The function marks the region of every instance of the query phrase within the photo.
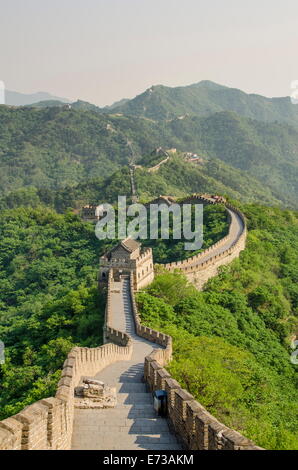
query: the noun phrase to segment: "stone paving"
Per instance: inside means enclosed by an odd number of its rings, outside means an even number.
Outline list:
[[[152,395],[148,392],[147,387],[143,380],[143,373],[144,359],[153,349],[159,346],[136,335],[131,308],[128,279],[122,279],[122,281],[113,283],[111,298],[111,309],[113,313],[111,322],[111,326],[119,330],[129,333],[133,341],[133,354],[130,361],[119,361],[103,369],[95,378],[112,387],[116,387],[117,393],[117,404],[115,408],[99,410],[89,409],[75,409],[72,449],[105,450],[142,450],[146,449],[153,450],[177,450],[182,449],[175,437],[169,430],[166,419],[158,417],[153,407]]]
[[[230,228],[230,236],[223,244],[213,248],[212,250],[208,252],[197,261],[196,259],[193,263],[189,262],[189,266],[194,266],[199,265],[207,261],[217,255],[218,255],[227,250],[236,242],[242,233],[244,229],[244,225],[242,220],[240,216],[235,212],[229,209],[227,209],[231,217]]]
[[[170,433],[166,419],[157,416],[153,408],[152,397],[143,381],[143,369],[144,359],[153,349],[159,346],[137,336],[135,332],[129,293],[129,279],[123,279],[119,282],[114,282],[111,294],[111,309],[112,313],[111,326],[119,330],[129,333],[133,341],[133,353],[131,361],[120,361],[109,366],[96,375],[96,379],[102,380],[106,384],[116,388],[118,402],[115,408],[102,410],[75,409],[72,449],[79,449],[128,450],[133,449],[170,450],[181,449],[174,435]],[[239,215],[228,209],[231,215],[230,238],[223,244],[215,248],[193,264],[200,264],[206,261],[211,257],[228,249],[239,237],[243,230],[243,223]]]

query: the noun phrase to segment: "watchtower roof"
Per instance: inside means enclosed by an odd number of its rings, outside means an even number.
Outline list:
[[[121,246],[129,252],[131,253],[140,248],[140,243],[135,240],[131,238],[127,238],[127,239],[121,241],[120,244]]]
[[[123,240],[120,243],[110,250],[110,254],[111,253],[121,247],[126,251],[129,253],[132,253],[140,249],[141,244],[135,240],[131,238],[127,238]]]

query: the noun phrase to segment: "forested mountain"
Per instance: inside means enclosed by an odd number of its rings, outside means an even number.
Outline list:
[[[22,106],[40,102],[41,101],[53,100],[59,102],[65,103],[69,103],[70,100],[63,98],[58,97],[46,92],[39,92],[31,94],[27,94],[14,91],[6,90],[5,93],[5,103],[8,105],[18,106]]]
[[[274,197],[271,191],[254,178],[228,166],[219,160],[213,159],[208,160],[201,166],[188,164],[183,159],[179,154],[159,168],[159,172],[149,173],[146,168],[137,168],[135,175],[138,193],[142,202],[153,198],[159,194],[170,194],[174,196],[185,196],[191,192],[219,193],[246,202],[262,202],[271,205],[283,205],[282,201]],[[106,178],[96,178],[78,184],[55,190],[44,188],[37,188],[30,186],[6,193],[0,199],[0,210],[25,206],[36,207],[41,204],[54,208],[59,212],[63,212],[68,209],[80,209],[83,205],[91,203],[96,204],[102,202],[114,202],[119,195],[127,195],[130,202],[130,192],[131,194],[129,168],[125,166],[115,171],[112,175]]]
[[[221,112],[202,118],[195,116],[157,122],[146,119],[114,114],[106,115],[87,109],[84,103],[78,104],[79,109],[67,109],[63,107],[29,108],[11,108],[0,105],[0,185],[2,194],[17,190],[24,186],[32,186],[45,189],[58,190],[98,178],[108,177],[121,167],[132,161],[144,160],[154,147],[175,148],[179,151],[194,152],[205,158],[208,163],[196,169],[197,181],[212,181],[212,187],[219,192],[227,192],[233,196],[275,204],[280,202],[287,207],[298,207],[298,130],[286,124],[261,122],[242,117],[232,112]],[[200,191],[200,184],[196,184],[197,190]],[[167,180],[167,184],[172,186],[171,180]],[[191,165],[189,172],[195,171]],[[203,184],[201,190],[206,190]]]
[[[259,445],[272,449],[298,449],[297,428],[297,372],[290,361],[289,337],[297,330],[298,293],[297,284],[298,213],[252,205],[241,207],[248,219],[249,235],[247,249],[232,264],[221,269],[221,274],[210,281],[203,292],[199,292],[178,274],[160,274],[146,292],[137,295],[143,322],[173,336],[174,344],[174,358],[168,367],[174,377],[220,420],[255,440]],[[104,299],[97,289],[98,258],[113,242],[98,241],[94,235],[94,227],[70,213],[60,215],[45,207],[1,211],[0,217],[0,336],[5,344],[6,363],[0,366],[0,419],[12,415],[30,403],[54,394],[66,355],[74,345],[97,346],[102,340],[101,334],[104,317]],[[222,208],[210,207],[204,239],[211,243],[222,236],[226,228]],[[155,254],[160,261],[176,254],[173,248],[157,241]]]
[[[172,119],[186,114],[200,116],[205,116],[222,111],[233,111],[240,115],[262,121],[269,122],[280,121],[298,126],[298,107],[292,104],[289,97],[273,98],[267,98],[260,95],[252,94],[247,94],[238,89],[226,87],[209,81],[202,81],[188,86],[174,87],[173,88],[160,85],[153,86],[141,94],[130,100],[104,108],[104,112],[115,112],[157,120]]]
[[[173,339],[174,358],[167,367],[176,380],[194,395],[196,399],[221,421],[239,431],[267,449],[298,449],[297,367],[290,363],[289,337],[297,330],[298,296],[297,281],[298,222],[297,213],[253,205],[241,206],[248,220],[248,239],[246,248],[237,260],[221,269],[220,275],[210,280],[202,292],[198,292],[180,273],[160,273],[146,290],[137,294],[142,321],[150,327],[171,335]]]
[[[298,141],[297,112],[287,99],[269,99],[240,92],[208,82],[175,89],[155,87],[133,100],[125,100],[103,110],[80,100],[69,107],[53,102],[18,108],[0,107],[0,338],[5,344],[6,362],[0,366],[0,419],[9,416],[36,400],[54,394],[66,354],[74,345],[93,346],[101,344],[105,302],[97,287],[98,257],[115,242],[96,240],[93,225],[83,222],[74,212],[87,203],[116,202],[118,195],[131,195],[129,164],[135,163],[135,182],[141,203],[161,194],[181,196],[194,192],[219,193],[235,200],[247,217],[249,230],[247,247],[237,260],[221,269],[220,275],[209,281],[203,292],[198,292],[179,274],[160,274],[149,288],[137,296],[144,323],[174,336],[174,359],[169,366],[172,374],[206,407],[223,422],[255,440],[259,445],[273,449],[298,449],[297,430],[297,371],[290,361],[289,339],[297,332],[298,295],[297,284],[298,215],[295,211],[264,206],[298,207]],[[204,249],[227,233],[226,214],[221,206],[209,206],[204,213]],[[183,258],[181,244],[158,239],[153,246],[155,261],[162,262]],[[164,150],[151,151],[160,147],[169,150],[169,159],[154,172],[151,167],[165,158]]]

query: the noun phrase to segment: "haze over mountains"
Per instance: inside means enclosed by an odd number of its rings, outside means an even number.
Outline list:
[[[251,95],[210,82],[205,81],[190,86],[174,88],[159,86],[152,87],[132,100],[122,100],[109,107],[101,108],[89,103],[79,100],[68,107],[53,99],[36,103],[28,107],[12,108],[0,106],[0,181],[2,194],[17,190],[23,186],[31,186],[59,191],[99,179],[98,191],[102,184],[102,178],[113,178],[113,174],[125,167],[131,162],[145,161],[155,147],[177,148],[177,156],[155,175],[140,177],[147,185],[153,184],[158,192],[158,180],[161,187],[174,186],[180,191],[205,191],[209,188],[245,200],[252,200],[298,208],[298,106],[292,104],[290,98],[267,98],[257,95]],[[181,159],[179,152],[194,152],[204,157],[204,164],[195,168]],[[175,178],[175,173],[184,175],[183,184]],[[167,170],[172,180],[167,179]],[[105,187],[113,185],[111,180]],[[85,187],[85,197],[89,193]]]
[[[112,113],[121,113],[137,117],[142,117],[157,120],[171,119],[188,115],[205,116],[222,111],[232,111],[242,116],[266,122],[284,122],[294,125],[298,125],[298,107],[292,103],[290,97],[277,97],[269,98],[256,94],[248,94],[238,89],[220,85],[211,81],[205,80],[188,86],[172,87],[157,85],[151,87],[133,99],[123,99],[103,108],[81,100],[72,103],[72,107],[83,109],[91,109],[108,114]],[[33,95],[25,95],[12,92],[7,92],[6,104],[25,105],[34,104],[38,106],[54,106],[59,105],[59,101],[63,103],[71,103],[68,99],[56,97],[46,93],[37,93]]]
[[[5,104],[15,106],[23,106],[37,103],[43,101],[52,101],[57,102],[68,103],[71,101],[65,98],[58,97],[46,92],[39,92],[31,94],[27,94],[14,91],[6,90],[5,93]]]

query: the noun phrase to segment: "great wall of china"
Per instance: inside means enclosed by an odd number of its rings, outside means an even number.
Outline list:
[[[107,272],[107,297],[105,321],[105,344],[97,348],[73,348],[65,361],[55,397],[46,398],[28,406],[19,413],[0,422],[0,450],[77,449],[141,449],[164,450],[186,449],[195,450],[260,450],[253,442],[221,423],[214,417],[170,376],[165,367],[172,357],[172,338],[141,324],[134,294],[138,287],[135,270],[128,269],[129,273],[120,271],[117,262]],[[219,266],[229,263],[245,248],[246,226],[244,217],[239,210],[226,204],[230,225],[228,235],[204,252],[180,262],[165,265],[166,270],[180,269],[199,288],[218,272]],[[98,409],[82,409],[75,406],[74,390],[83,376],[94,377],[115,388],[117,392],[117,404],[114,408]],[[152,393],[156,390],[165,390],[167,394],[167,419],[158,416],[153,408]],[[205,202],[202,197],[192,196],[189,201]],[[152,280],[149,275],[148,284]]]

